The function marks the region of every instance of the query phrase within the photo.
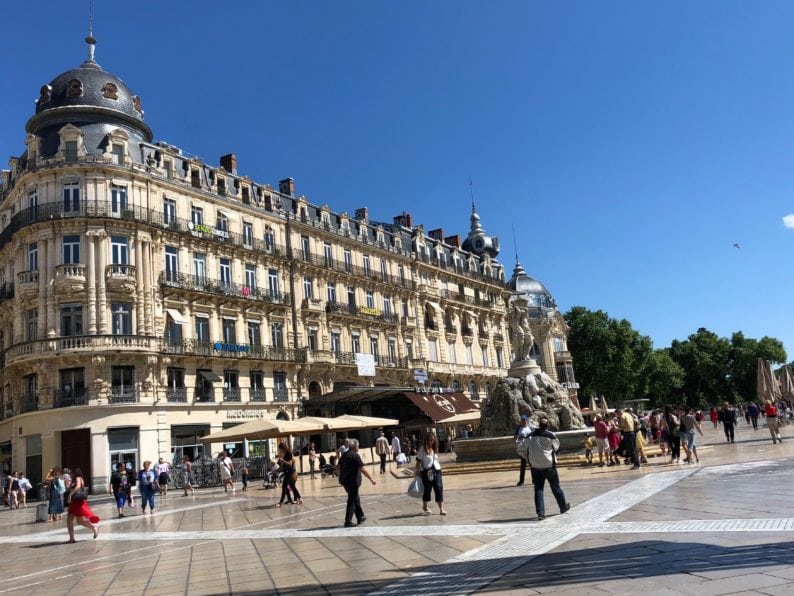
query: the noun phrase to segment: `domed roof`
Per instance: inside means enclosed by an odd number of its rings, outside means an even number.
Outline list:
[[[66,106],[94,106],[119,111],[137,120],[143,120],[143,113],[140,105],[140,101],[120,78],[104,70],[95,62],[86,60],[79,67],[67,71],[59,75],[48,85],[42,86],[39,99],[36,103],[36,113]]]
[[[66,71],[41,87],[36,105],[36,114],[27,122],[26,130],[37,135],[40,130],[58,123],[99,122],[124,126],[138,132],[146,141],[152,141],[152,130],[143,121],[144,114],[140,100],[120,78],[106,71],[94,61],[94,38],[89,36],[86,40],[89,46],[89,58],[77,67]]]
[[[520,295],[524,297],[528,300],[530,306],[550,308],[555,308],[556,304],[551,294],[542,283],[527,274],[519,262],[517,262],[513,272],[513,275],[507,285],[514,295]]]

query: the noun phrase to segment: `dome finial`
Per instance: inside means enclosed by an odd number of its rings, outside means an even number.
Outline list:
[[[88,35],[85,39],[85,41],[88,45],[88,62],[95,62],[94,57],[95,50],[96,40],[93,36],[93,0],[89,0],[89,18]]]

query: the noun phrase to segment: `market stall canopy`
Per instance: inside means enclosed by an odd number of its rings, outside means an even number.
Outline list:
[[[476,409],[475,404],[467,397],[461,393],[405,392],[405,396],[412,402],[422,410],[422,412],[435,422],[438,422],[455,415],[471,411]]]
[[[757,362],[757,396],[759,400],[764,401],[768,400],[774,403],[781,399],[781,394],[780,387],[772,369],[771,364],[763,359],[759,358]]]
[[[342,417],[328,418],[330,417],[316,417],[313,416],[309,417],[298,418],[298,422],[321,425],[320,428],[331,432],[367,428],[366,424],[362,421],[355,421]]]
[[[236,442],[244,439],[253,440],[267,439],[294,434],[305,434],[322,430],[323,426],[317,423],[304,423],[299,420],[294,421],[282,420],[259,419],[241,424],[200,438],[203,443],[226,442]]]
[[[481,419],[481,413],[478,409],[473,411],[460,413],[438,421],[439,424],[458,424],[475,422],[479,422]]]
[[[343,415],[335,418],[334,421],[345,421],[351,424],[359,424],[364,426],[355,426],[349,428],[375,428],[395,426],[399,425],[399,420],[395,419],[365,416],[355,415]]]
[[[788,366],[784,366],[781,371],[780,384],[782,397],[787,400],[794,400],[794,376]]]

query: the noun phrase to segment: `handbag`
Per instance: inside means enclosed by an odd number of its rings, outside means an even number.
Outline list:
[[[416,475],[412,481],[409,485],[407,493],[410,497],[417,498],[421,498],[424,493],[424,485],[420,476]]]

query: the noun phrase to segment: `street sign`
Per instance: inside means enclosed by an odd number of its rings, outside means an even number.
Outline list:
[[[422,369],[413,369],[413,378],[418,382],[424,383],[428,381],[428,376],[426,371]]]
[[[373,354],[355,353],[355,361],[358,368],[358,376],[366,376],[375,377],[375,360]]]

